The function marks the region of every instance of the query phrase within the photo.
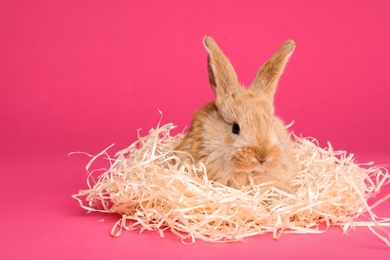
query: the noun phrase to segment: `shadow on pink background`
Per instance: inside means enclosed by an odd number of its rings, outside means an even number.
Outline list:
[[[296,121],[292,128],[295,133],[317,138],[324,147],[329,140],[336,149],[343,149],[355,154],[359,162],[374,161],[378,164],[390,164],[390,90],[389,60],[390,56],[390,1],[298,1],[106,1],[1,1],[0,6],[0,139],[2,213],[1,218],[0,259],[19,259],[36,256],[52,259],[120,258],[217,259],[264,257],[268,259],[302,259],[306,257],[348,259],[364,259],[368,256],[378,259],[389,259],[390,249],[366,228],[358,228],[345,236],[339,228],[332,228],[323,235],[284,235],[277,243],[268,235],[249,238],[246,243],[212,244],[199,241],[193,246],[184,246],[172,233],[163,239],[153,232],[126,232],[118,239],[110,238],[109,232],[117,217],[100,214],[87,215],[70,196],[86,186],[84,167],[89,159],[79,155],[67,157],[73,151],[97,153],[115,142],[113,153],[135,141],[137,129],[142,128],[144,134],[159,121],[158,108],[163,112],[163,122],[174,122],[181,132],[189,123],[193,112],[213,97],[207,81],[206,53],[201,42],[205,34],[212,35],[231,61],[243,85],[249,85],[260,65],[287,39],[293,39],[297,47],[280,82],[276,98],[277,113],[287,122]],[[380,216],[390,216],[389,205],[387,201],[376,210]],[[379,198],[390,191],[387,186]]]

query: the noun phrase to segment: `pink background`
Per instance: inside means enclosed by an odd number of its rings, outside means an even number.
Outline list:
[[[390,164],[390,118],[389,114],[390,86],[389,60],[390,56],[390,2],[386,0],[372,1],[280,1],[96,1],[22,1],[0,1],[0,152],[1,172],[0,259],[19,259],[38,256],[49,259],[123,258],[142,259],[160,258],[175,259],[231,259],[235,258],[300,259],[308,257],[340,259],[389,259],[390,249],[366,228],[358,228],[345,236],[339,228],[332,228],[323,235],[284,235],[277,243],[268,235],[249,238],[246,243],[214,244],[199,241],[191,246],[184,246],[172,233],[162,240],[156,232],[124,232],[119,239],[110,238],[109,231],[118,217],[96,213],[87,215],[70,196],[86,186],[84,167],[89,159],[82,155],[66,156],[73,151],[98,152],[115,142],[113,153],[135,141],[137,128],[142,128],[144,134],[158,123],[160,108],[163,113],[163,121],[176,123],[180,132],[188,124],[194,111],[213,97],[207,81],[206,54],[201,41],[205,34],[212,35],[233,63],[242,83],[248,86],[259,67],[287,38],[295,40],[297,48],[280,82],[276,99],[277,113],[287,122],[296,120],[292,130],[303,135],[316,137],[323,146],[330,140],[334,147],[354,153],[359,162],[374,161],[378,164]],[[386,202],[377,209],[378,215],[390,217],[390,202]],[[386,187],[380,197],[389,192],[390,188]]]

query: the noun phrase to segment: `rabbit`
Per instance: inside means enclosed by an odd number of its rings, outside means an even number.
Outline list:
[[[187,162],[201,162],[205,165],[209,179],[236,189],[240,189],[249,185],[252,180],[255,185],[262,184],[275,187],[287,191],[291,191],[291,181],[295,174],[296,164],[295,158],[292,152],[293,141],[291,140],[284,124],[274,113],[274,96],[279,78],[283,72],[287,62],[295,47],[294,41],[289,40],[284,43],[269,60],[262,65],[249,88],[245,88],[239,84],[237,76],[230,62],[213,39],[209,36],[205,36],[203,42],[208,55],[208,73],[210,86],[215,96],[215,100],[206,104],[195,113],[188,131],[175,147],[176,153],[182,163]],[[185,154],[190,154],[192,158]]]

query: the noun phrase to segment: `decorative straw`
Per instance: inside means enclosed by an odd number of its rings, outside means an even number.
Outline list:
[[[120,235],[122,230],[155,230],[163,237],[168,230],[180,237],[184,243],[193,243],[197,239],[213,242],[222,242],[239,241],[245,238],[270,232],[278,240],[283,233],[304,233],[319,234],[325,232],[329,226],[340,226],[345,233],[358,226],[366,226],[390,247],[389,234],[385,227],[390,226],[390,218],[381,218],[374,215],[373,208],[389,198],[390,194],[369,206],[367,199],[379,193],[381,188],[390,181],[390,177],[387,168],[357,164],[352,154],[348,154],[344,151],[335,151],[329,143],[326,149],[320,148],[315,138],[304,138],[291,135],[295,143],[294,152],[300,166],[299,173],[293,181],[294,193],[290,194],[275,188],[265,189],[263,185],[250,185],[239,190],[208,180],[206,170],[203,164],[179,165],[172,151],[183,135],[171,136],[170,131],[174,128],[173,124],[166,124],[150,130],[148,135],[141,137],[127,148],[120,151],[112,158],[107,154],[109,147],[95,156],[89,155],[92,159],[86,168],[88,173],[87,182],[89,188],[71,196],[80,202],[81,207],[89,211],[119,214],[121,217],[113,227],[111,234],[116,237]],[[92,170],[92,162],[101,157],[107,158],[111,166],[99,175],[96,170]]]

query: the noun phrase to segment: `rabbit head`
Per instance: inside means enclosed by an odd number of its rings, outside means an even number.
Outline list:
[[[206,36],[203,41],[208,54],[208,65],[209,83],[215,95],[215,101],[209,103],[195,113],[189,131],[175,149],[189,153],[196,160],[205,164],[209,178],[234,188],[240,188],[249,184],[252,179],[255,184],[266,183],[285,189],[289,188],[294,169],[294,158],[291,152],[291,143],[286,128],[280,119],[275,116],[273,102],[277,84],[287,62],[293,51],[295,46],[293,41],[286,41],[266,63],[260,68],[251,86],[247,89],[240,85],[233,67],[216,43],[211,37]],[[178,153],[178,157],[185,159],[184,153]]]

